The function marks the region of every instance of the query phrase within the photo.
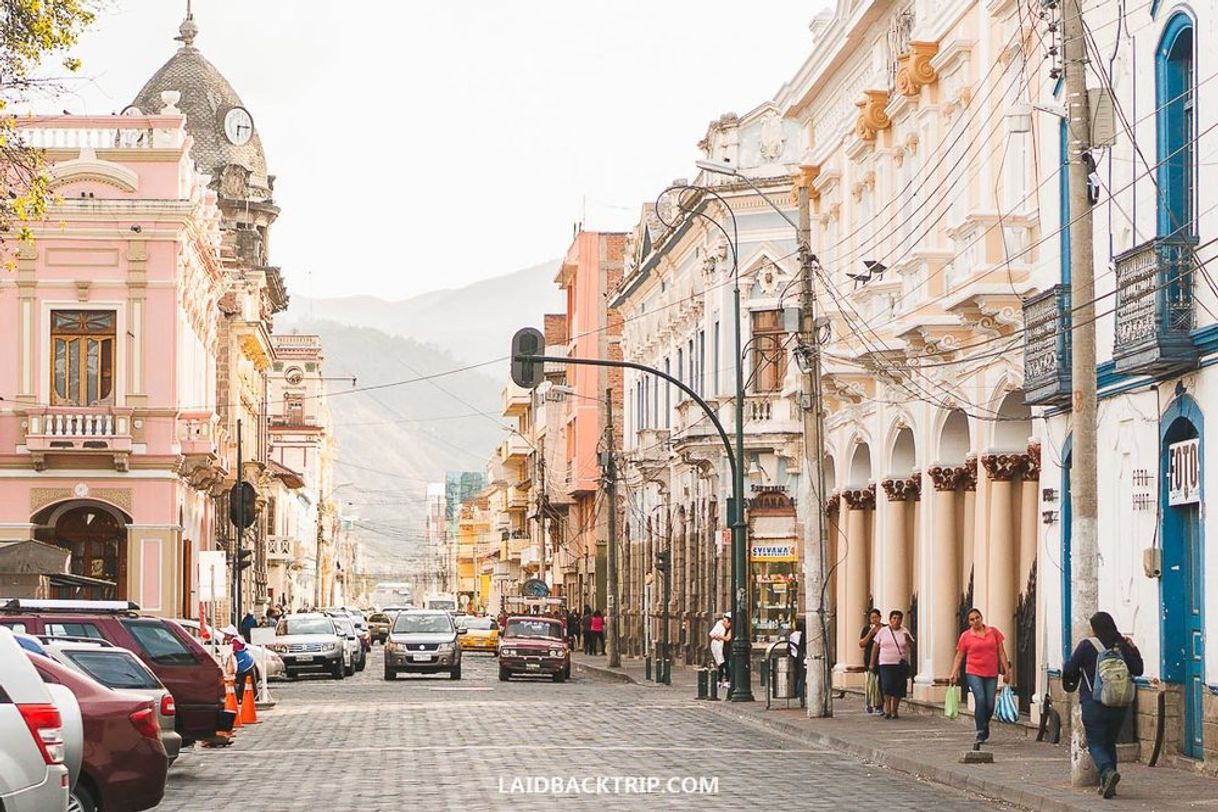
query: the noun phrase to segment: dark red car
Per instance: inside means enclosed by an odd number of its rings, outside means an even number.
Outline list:
[[[565,625],[562,620],[541,616],[512,616],[507,618],[499,643],[499,679],[506,682],[512,675],[549,675],[556,683],[570,678],[570,651],[567,643]]]
[[[224,711],[224,691],[221,669],[209,653],[187,632],[175,623],[160,618],[140,616],[137,605],[118,601],[82,601],[26,600],[22,599],[0,604],[0,624],[33,635],[103,639],[135,653],[161,681],[172,695],[176,706],[175,728],[186,746],[198,740],[212,739],[218,731],[231,731],[234,713]]]
[[[162,744],[160,730],[153,701],[144,697],[113,690],[84,675],[43,656],[30,653],[29,658],[45,682],[65,685],[77,697],[83,722],[84,752],[80,774],[72,794],[83,812],[136,812],[154,807],[163,799],[169,759]]]

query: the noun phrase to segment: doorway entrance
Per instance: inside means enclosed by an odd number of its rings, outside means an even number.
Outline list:
[[[1202,467],[1200,457],[1203,452],[1201,413],[1194,400],[1183,394],[1174,402],[1161,422],[1160,477],[1162,572],[1160,587],[1160,616],[1163,651],[1162,673],[1165,681],[1181,685],[1183,695],[1182,712],[1181,753],[1192,758],[1203,759],[1203,706],[1205,690],[1203,621],[1204,617],[1204,542],[1200,511],[1203,495]],[[1196,489],[1191,493],[1176,486],[1186,474],[1181,468],[1186,465],[1196,472]],[[1194,446],[1187,441],[1198,440]]]
[[[36,516],[34,520],[38,526],[35,532],[35,539],[67,549],[70,554],[70,572],[75,575],[112,583],[114,597],[119,600],[128,600],[126,553],[127,523],[125,518],[108,508],[95,503],[74,503],[46,509],[41,516]]]

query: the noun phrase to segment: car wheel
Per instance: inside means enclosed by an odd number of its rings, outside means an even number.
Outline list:
[[[509,672],[505,669],[501,667],[499,670],[499,674],[498,677],[500,681],[505,681],[505,682],[509,680]]]
[[[297,680],[298,676],[297,674],[289,670],[285,669],[284,676],[289,681],[293,681]]]
[[[551,675],[552,681],[556,683],[562,683],[565,679],[565,675],[561,672],[556,672]]]
[[[564,680],[570,679],[571,673],[570,669],[570,665],[567,665],[564,669],[562,673]]]
[[[396,676],[396,672],[390,669],[386,668],[384,671],[384,680],[389,681],[395,680]]]
[[[344,676],[353,676],[356,670],[354,664],[349,666],[344,666],[343,671]]]
[[[331,675],[333,679],[340,680],[344,678],[346,674],[343,663],[339,659],[331,670]]]
[[[450,670],[449,674],[451,680],[461,680],[461,669],[459,665],[458,666]]]
[[[71,790],[67,809],[71,812],[96,812],[98,807],[89,788],[84,782],[78,781],[77,786]]]

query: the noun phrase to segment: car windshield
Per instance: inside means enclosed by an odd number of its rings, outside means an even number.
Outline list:
[[[423,614],[401,613],[394,621],[393,633],[446,633],[452,630],[451,624],[447,615],[439,614]]]
[[[293,616],[282,619],[279,623],[276,630],[276,635],[294,635],[331,634],[335,633],[334,625],[330,619],[322,617],[297,617]]]
[[[115,649],[85,650],[63,650],[63,656],[80,669],[104,685],[114,689],[156,689],[162,687],[154,675],[128,652]]]
[[[122,623],[135,639],[137,643],[152,661],[162,665],[194,665],[196,661],[191,651],[181,639],[168,628],[168,620],[164,623],[153,620],[127,620]]]
[[[490,618],[467,617],[458,619],[458,626],[473,630],[490,630],[496,627],[494,620]]]
[[[507,623],[504,633],[504,638],[546,638],[563,639],[563,630],[561,624],[556,621],[537,619],[510,619]]]
[[[354,635],[354,629],[349,620],[345,618],[334,618],[333,621],[340,634],[350,636]]]

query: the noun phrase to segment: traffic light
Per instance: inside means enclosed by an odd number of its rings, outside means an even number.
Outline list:
[[[669,571],[671,554],[667,551],[660,551],[656,553],[655,567],[659,572],[666,573]]]
[[[234,526],[243,529],[247,529],[254,523],[256,516],[256,492],[252,484],[248,482],[242,482],[230,489],[229,496],[230,520]]]
[[[523,388],[535,389],[542,381],[544,364],[526,359],[530,356],[544,355],[545,345],[543,333],[534,328],[522,328],[514,334],[511,344],[511,377],[514,383]]]
[[[252,558],[253,556],[253,550],[239,549],[236,556],[235,571],[239,573],[253,564]]]

